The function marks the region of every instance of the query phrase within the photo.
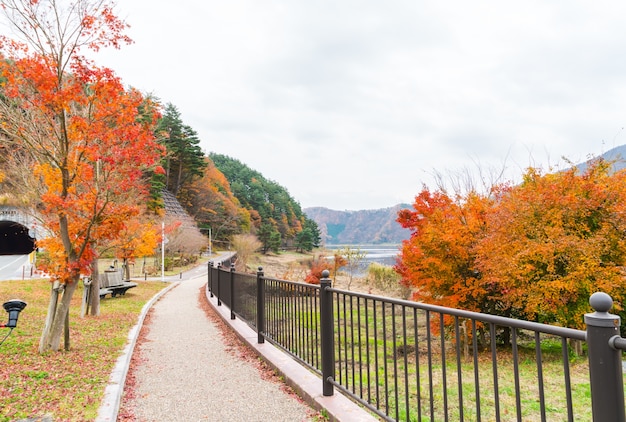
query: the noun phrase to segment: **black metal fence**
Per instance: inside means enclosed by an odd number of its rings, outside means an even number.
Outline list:
[[[210,263],[207,289],[231,310],[231,318],[240,317],[258,333],[258,342],[269,341],[320,375],[323,395],[332,395],[337,388],[385,420],[396,421],[552,421],[625,421],[621,350],[626,349],[626,340],[619,337],[619,317],[608,314],[613,302],[607,294],[597,293],[589,300],[596,312],[586,315],[587,330],[583,331],[348,291],[332,288],[330,279],[324,278],[319,286],[265,277],[261,269],[256,275],[244,274]]]

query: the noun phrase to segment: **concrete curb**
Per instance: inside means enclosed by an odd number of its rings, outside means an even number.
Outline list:
[[[359,422],[372,422],[380,420],[336,390],[333,396],[322,396],[322,379],[290,356],[270,343],[258,344],[257,339],[257,333],[246,323],[238,319],[230,320],[230,309],[225,306],[217,306],[217,297],[211,297],[207,287],[205,293],[207,301],[238,336],[242,340],[279,374],[284,378],[285,383],[294,389],[309,405],[318,410],[324,410],[332,421]]]
[[[127,344],[118,359],[109,379],[109,383],[106,387],[104,397],[98,411],[98,415],[95,420],[97,422],[116,422],[121,402],[121,398],[125,384],[126,378],[129,368],[130,362],[139,334],[144,322],[146,315],[153,305],[165,294],[180,284],[180,281],[174,283],[159,292],[144,305],[141,312],[136,325],[129,331]]]

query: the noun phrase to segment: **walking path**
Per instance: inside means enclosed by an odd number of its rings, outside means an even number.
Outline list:
[[[140,422],[161,421],[280,421],[291,422],[319,420],[312,408],[295,396],[286,392],[283,384],[264,378],[255,363],[234,355],[229,339],[222,336],[215,322],[209,319],[198,300],[200,291],[206,283],[206,270],[197,269],[188,279],[176,280],[163,294],[145,306],[137,328],[129,334],[129,344],[114,371],[96,422],[112,422],[117,420],[121,393],[132,353],[141,357],[134,371],[134,395],[124,405]],[[273,367],[314,407],[330,409],[325,412],[334,420],[357,421],[372,421],[377,420],[339,394],[329,397],[318,397],[321,392],[321,381],[291,358],[267,343],[260,345],[249,344]],[[256,334],[244,322],[226,320],[241,339],[256,338]],[[147,334],[139,346],[134,348],[145,315],[152,306],[153,310],[146,324]],[[207,298],[210,305],[223,316],[230,312],[222,306],[218,308],[215,302]],[[320,393],[308,393],[311,389]]]

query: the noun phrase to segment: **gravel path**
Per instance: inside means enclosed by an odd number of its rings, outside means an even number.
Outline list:
[[[185,280],[162,297],[154,306],[148,317],[133,358],[130,382],[132,393],[123,398],[120,420],[153,421],[280,421],[291,422],[316,420],[314,411],[297,397],[287,392],[283,384],[267,379],[259,369],[255,359],[243,359],[237,354],[233,339],[222,335],[216,323],[208,318],[198,301],[199,291],[206,283],[206,276]]]

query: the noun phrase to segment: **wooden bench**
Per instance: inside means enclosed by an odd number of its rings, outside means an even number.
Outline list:
[[[100,289],[99,294],[101,299],[104,298],[107,294],[111,294],[112,298],[118,295],[125,295],[126,291],[131,288],[136,287],[137,283],[122,279],[122,273],[119,271],[105,271],[105,274],[99,274]]]

